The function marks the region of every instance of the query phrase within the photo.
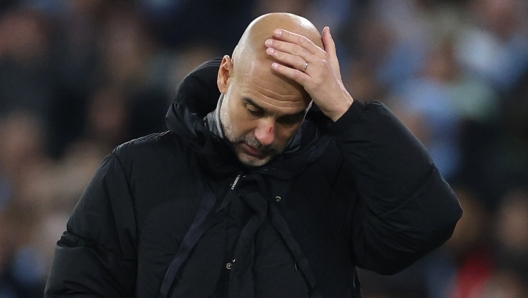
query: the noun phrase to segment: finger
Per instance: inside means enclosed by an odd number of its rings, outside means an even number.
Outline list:
[[[276,29],[273,34],[277,39],[288,42],[296,44],[306,49],[310,52],[314,54],[318,54],[322,51],[325,51],[322,49],[305,36],[295,33],[282,29]]]
[[[278,51],[294,55],[301,57],[304,61],[313,62],[313,56],[314,54],[303,47],[293,43],[277,40],[271,39],[265,40],[265,44],[269,49],[271,48]],[[325,57],[324,51],[320,53],[315,55],[319,57],[319,58],[324,59]]]
[[[332,56],[336,56],[336,48],[335,43],[332,37],[330,32],[330,28],[327,26],[323,28],[322,34],[322,38],[324,49],[328,54]]]
[[[325,28],[324,26],[322,33],[322,37],[323,45],[325,50],[328,55],[328,60],[336,71],[337,71],[337,74],[340,78],[340,71],[339,62],[337,56],[337,52],[335,43],[331,35],[330,29],[327,25]]]
[[[286,65],[299,70],[304,71],[306,70],[306,63],[310,63],[311,62],[307,59],[306,59],[301,56],[292,54],[285,52],[280,51],[270,47],[266,49],[266,53],[282,64]]]
[[[286,66],[276,62],[275,62],[271,65],[273,70],[282,75],[288,78],[293,80],[299,84],[303,86],[305,86],[307,81],[310,79],[309,75],[300,70]]]

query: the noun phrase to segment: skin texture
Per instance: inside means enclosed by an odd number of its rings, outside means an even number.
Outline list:
[[[272,13],[257,18],[250,24],[241,38],[231,57],[224,56],[219,70],[217,82],[220,92],[225,96],[221,107],[220,116],[225,136],[231,142],[240,161],[250,167],[261,167],[284,150],[301,125],[312,99],[331,120],[336,121],[348,110],[353,100],[342,84],[334,43],[328,28],[324,28],[322,36],[311,22],[301,17],[285,13]]]

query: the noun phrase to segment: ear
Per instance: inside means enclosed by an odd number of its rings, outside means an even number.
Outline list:
[[[219,90],[222,94],[226,94],[227,91],[233,74],[233,66],[232,59],[227,55],[225,55],[222,60],[218,73],[217,79],[217,83]]]

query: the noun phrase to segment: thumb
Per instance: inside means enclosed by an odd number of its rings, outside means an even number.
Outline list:
[[[325,52],[326,51],[327,52],[329,61],[334,69],[340,77],[339,63],[337,57],[336,45],[332,37],[330,32],[330,28],[327,26],[323,28],[322,35],[322,40]]]
[[[330,28],[327,26],[323,28],[322,33],[322,38],[324,49],[327,53],[331,54],[335,54],[336,52],[336,48],[335,43],[332,37],[330,32]]]

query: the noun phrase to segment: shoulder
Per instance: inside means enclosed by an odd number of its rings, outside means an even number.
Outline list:
[[[134,170],[139,171],[153,167],[162,168],[164,164],[168,164],[176,162],[184,161],[189,153],[190,148],[178,135],[168,131],[160,133],[156,133],[128,141],[116,147],[112,152],[112,154],[127,172]]]
[[[154,150],[158,150],[162,147],[167,146],[171,139],[174,139],[169,131],[159,133],[155,133],[138,138],[130,140],[117,146],[112,152],[115,155],[121,158],[126,158],[129,156],[134,156],[134,155],[147,153]]]

